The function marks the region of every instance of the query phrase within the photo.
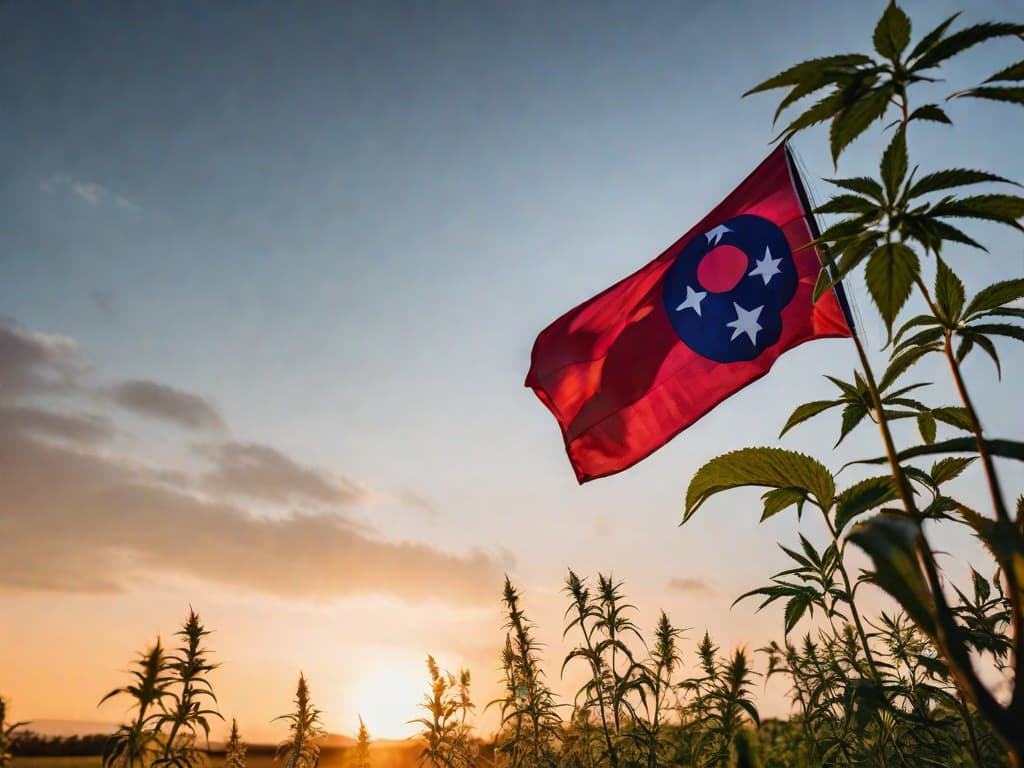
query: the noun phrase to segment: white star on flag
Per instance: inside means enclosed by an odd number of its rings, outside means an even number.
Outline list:
[[[716,246],[724,234],[734,231],[723,225],[718,225],[706,233],[705,234],[707,241],[712,247]]]
[[[756,266],[749,274],[749,276],[760,275],[763,279],[765,285],[768,285],[773,276],[782,272],[778,266],[782,259],[773,259],[770,252],[770,249],[766,247],[765,256],[761,259],[755,262]]]
[[[756,336],[759,331],[762,330],[762,326],[757,322],[760,314],[764,307],[763,305],[747,311],[734,301],[733,305],[737,315],[737,319],[726,324],[727,327],[735,328],[730,340],[735,340],[740,334],[746,334],[749,338],[752,344],[756,344]]]
[[[684,309],[691,309],[695,311],[698,316],[701,316],[701,303],[708,293],[694,290],[692,287],[688,286],[686,288],[687,293],[684,301],[676,307],[676,311],[680,311]]]

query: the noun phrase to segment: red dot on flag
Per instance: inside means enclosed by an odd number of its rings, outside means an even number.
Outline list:
[[[713,293],[722,293],[730,291],[738,284],[745,274],[748,263],[748,257],[742,250],[730,245],[720,245],[706,254],[698,265],[697,276],[702,288]]]

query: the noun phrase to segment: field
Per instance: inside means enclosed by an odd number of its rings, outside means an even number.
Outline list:
[[[414,768],[420,747],[416,745],[403,746],[388,745],[371,747],[371,763],[374,768]],[[101,760],[100,756],[48,757],[15,757],[12,762],[12,768],[101,768]],[[352,750],[346,749],[323,750],[320,764],[321,768],[345,768],[351,764]],[[254,751],[247,756],[247,768],[274,768],[273,753],[262,751]],[[209,758],[207,764],[208,768],[223,768],[223,755],[214,755]]]

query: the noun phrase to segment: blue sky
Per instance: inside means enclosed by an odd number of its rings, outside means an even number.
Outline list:
[[[262,445],[354,492],[341,503],[346,519],[387,543],[410,542],[460,559],[484,558],[490,578],[506,570],[534,595],[553,642],[559,636],[557,589],[568,565],[588,574],[611,569],[628,582],[650,625],[659,605],[680,612],[679,623],[757,644],[782,629],[780,616],[727,605],[781,563],[773,541],[795,537],[791,518],[757,528],[753,495],[707,506],[685,529],[676,528],[688,479],[703,462],[722,450],[778,442],[778,430],[795,404],[831,393],[820,374],[848,375],[856,357],[848,341],[826,340],[787,353],[775,370],[628,473],[577,488],[552,417],[522,385],[534,336],[554,318],[654,257],[726,195],[769,152],[774,97],[738,98],[749,86],[800,59],[867,46],[876,13],[854,3],[512,3],[180,4],[20,2],[0,7],[0,315],[24,333],[73,338],[90,394],[75,394],[91,413],[118,382],[145,380],[198,396],[218,413],[220,427],[195,433],[130,409],[116,414],[117,433],[107,452],[171,472],[201,474],[219,444]],[[199,590],[211,589],[212,612],[234,626],[308,610],[337,623],[360,599],[371,623],[421,610],[420,597],[379,582],[327,601],[299,592],[271,605],[208,574],[153,576],[149,600],[132,588],[100,597],[69,588],[7,587],[25,626],[25,642],[1,649],[23,654],[55,627],[55,604],[69,617],[96,605],[125,612],[108,659],[125,659]],[[1024,179],[1021,110],[966,102],[949,107],[958,127],[918,127],[910,137],[914,163],[980,168]],[[438,642],[455,663],[485,664],[479,679],[490,681],[501,636],[497,608],[495,604],[465,621],[480,641],[461,646],[437,625],[397,644],[415,661]],[[991,254],[958,252],[952,259],[970,289],[1024,272],[1022,240],[1009,230],[977,227]],[[1023,355],[1006,350],[1007,381],[1000,388],[987,361],[969,362],[983,416],[993,432],[1019,433],[1024,426],[1013,378]],[[937,92],[973,84],[1019,56],[1019,45],[998,44],[964,57]],[[795,141],[819,197],[832,170],[822,130]],[[22,678],[12,696],[30,701],[26,715],[82,717],[98,697],[90,691],[53,714]],[[882,141],[877,131],[853,145],[842,162],[848,175],[870,172]],[[944,1],[906,3],[918,35],[958,8]],[[787,434],[783,446],[828,451],[834,438],[833,423]],[[966,21],[1021,19],[1019,4],[972,2]],[[873,350],[885,342],[860,281],[848,287],[865,317],[864,337]],[[879,448],[866,426],[836,454],[836,464]],[[265,496],[250,509],[273,519],[296,511]],[[94,679],[105,679],[124,662],[102,658]],[[671,579],[697,580],[706,591],[671,589]],[[321,654],[295,641],[294,659]],[[353,703],[340,696],[337,707],[349,718]]]

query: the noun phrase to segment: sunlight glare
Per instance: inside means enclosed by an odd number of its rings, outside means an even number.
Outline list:
[[[418,707],[428,686],[428,674],[424,663],[407,659],[395,660],[381,659],[368,669],[354,692],[353,706],[363,719],[373,740],[386,739],[403,739],[414,735],[420,730],[419,726],[407,722],[421,716],[422,711]]]

